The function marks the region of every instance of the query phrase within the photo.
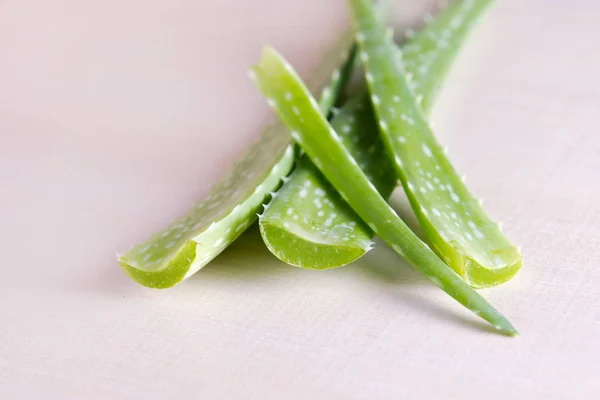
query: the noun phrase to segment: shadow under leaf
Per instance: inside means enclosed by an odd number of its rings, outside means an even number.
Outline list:
[[[271,276],[275,274],[284,274],[293,272],[292,267],[282,262],[269,252],[262,239],[257,224],[253,224],[231,245],[217,257],[192,277],[189,279],[202,279],[204,275],[209,274],[213,276],[235,276],[237,280],[254,279],[259,279],[265,276]]]

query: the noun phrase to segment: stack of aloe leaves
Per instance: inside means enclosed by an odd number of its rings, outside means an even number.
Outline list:
[[[277,50],[266,46],[258,64],[250,68],[249,75],[280,119],[271,124],[224,178],[186,215],[119,257],[119,262],[130,277],[144,286],[156,288],[172,287],[192,275],[213,259],[258,219],[261,234],[268,249],[277,257],[290,265],[312,269],[336,268],[356,260],[373,248],[375,233],[410,264],[457,301],[506,335],[516,335],[516,329],[474,289],[498,285],[512,278],[522,266],[522,254],[503,234],[499,225],[487,216],[479,200],[471,194],[435,137],[427,117],[452,63],[473,27],[494,0],[456,0],[445,6],[417,32],[407,30],[404,42],[398,45],[384,22],[385,6],[368,0],[348,0],[354,27],[324,59],[305,84]],[[387,203],[391,193],[400,183],[426,237],[426,243],[418,238]],[[364,88],[348,93],[347,83],[360,63]]]

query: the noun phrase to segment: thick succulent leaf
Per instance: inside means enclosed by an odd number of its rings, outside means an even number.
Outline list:
[[[271,252],[288,264],[313,269],[324,269],[336,267],[349,263],[361,256],[371,248],[373,233],[340,196],[305,155],[299,162],[295,170],[260,217],[260,228],[263,239]],[[382,195],[387,199],[396,185],[396,179],[393,167],[387,156],[382,142],[377,137],[377,129],[368,97],[364,96],[354,96],[335,116],[332,123],[339,132],[343,143]]]
[[[165,288],[173,286],[194,273],[215,257],[250,225],[255,219],[255,213],[268,195],[280,185],[282,177],[289,173],[294,163],[294,150],[281,127],[276,124],[266,131],[261,140],[251,147],[247,156],[233,168],[228,177],[217,185],[206,198],[196,204],[193,210],[161,232],[155,233],[145,242],[134,247],[119,257],[119,261],[127,273],[136,281],[146,286],[157,288]],[[276,154],[275,160],[271,157],[265,159],[264,154]],[[276,161],[271,164],[266,161]]]
[[[243,158],[234,166],[223,180],[213,187],[209,194],[186,215],[175,221],[162,231],[155,233],[146,241],[137,245],[118,257],[119,262],[129,276],[142,285],[155,288],[167,288],[175,285],[196,272],[219,254],[256,220],[256,214],[267,198],[280,186],[282,181],[292,168],[295,159],[293,142],[283,123],[277,122],[266,128],[260,139],[249,148]],[[334,103],[350,72],[346,65],[354,65],[353,57],[344,64],[343,60],[348,59],[348,49],[353,48],[352,33],[344,34],[311,74],[309,85],[313,93],[322,93],[322,111],[327,112]]]
[[[514,335],[516,331],[509,321],[472,288],[452,269],[448,266],[423,242],[410,230],[387,203],[361,169],[357,162],[343,144],[341,136],[333,129],[320,111],[317,103],[289,64],[271,48],[266,48],[258,65],[251,69],[251,75],[255,80],[259,88],[279,117],[292,132],[292,136],[313,162],[356,213],[385,241],[400,255],[456,300],[505,334]]]
[[[371,248],[373,233],[339,196],[337,192],[308,160],[303,160],[296,168],[261,217],[259,223],[262,236],[270,251],[280,259],[289,264],[306,268],[319,269],[334,268],[350,263],[363,255]],[[470,28],[492,1],[455,1],[415,34],[409,31],[402,56],[408,73],[414,76],[414,91],[425,112],[429,112],[447,72],[465,40]],[[370,100],[359,93],[332,118],[332,124],[342,137],[344,144],[386,200],[396,185],[396,177],[393,165],[385,153],[376,122],[372,115]]]
[[[413,209],[433,248],[441,257],[473,286],[478,287],[492,286],[504,282],[516,274],[522,265],[522,257],[519,250],[502,234],[499,224],[495,223],[487,216],[480,203],[469,191],[451,164],[435,137],[424,114],[418,104],[410,84],[411,75],[406,71],[401,58],[397,57],[395,46],[385,33],[385,26],[376,14],[372,2],[368,0],[350,0],[356,26],[360,54],[382,136],[390,154],[394,159],[396,169]],[[461,3],[462,7],[485,6],[489,1],[468,0]],[[450,32],[434,37],[439,41],[452,36]]]

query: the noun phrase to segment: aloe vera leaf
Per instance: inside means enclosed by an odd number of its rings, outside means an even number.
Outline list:
[[[170,224],[167,228],[150,236],[148,240],[134,246],[124,254],[118,256],[119,263],[132,279],[145,286],[156,288],[172,287],[195,273],[218,255],[255,221],[257,212],[268,197],[274,193],[293,166],[295,158],[293,142],[283,123],[277,122],[266,127],[258,141],[249,147],[243,158],[236,163],[225,178],[213,187],[207,196],[196,204],[194,208],[184,216]],[[321,108],[326,114],[335,102],[351,71],[347,66],[354,64],[354,57],[348,57],[348,48],[354,48],[352,33],[346,32],[313,71],[308,85],[314,93],[321,92]]]
[[[373,233],[341,198],[309,160],[302,159],[260,218],[259,223],[261,234],[266,245],[273,254],[288,264],[313,269],[335,268],[350,263],[363,255],[371,248]],[[471,27],[492,1],[473,2],[458,0],[448,6],[418,32],[407,31],[408,38],[403,48],[403,58],[407,72],[415,76],[414,90],[424,112],[429,112],[438,93],[439,88]],[[363,101],[363,94],[357,94],[332,120],[343,140],[344,144],[384,198],[388,198],[396,185],[396,175],[378,133],[378,129],[368,97]],[[444,36],[443,43],[435,38]],[[385,5],[377,4],[380,10]]]
[[[320,111],[317,103],[291,66],[272,48],[266,47],[258,64],[250,69],[250,74],[259,89],[280,118],[292,132],[292,137],[304,150],[309,157],[345,200],[373,231],[385,241],[400,255],[442,289],[460,303],[491,324],[502,333],[512,335],[517,333],[509,321],[463,280],[453,269],[448,266],[423,242],[408,228],[377,190],[342,143],[341,138]]]
[[[303,156],[285,184],[279,190],[277,196],[268,205],[258,221],[262,237],[269,250],[284,262],[296,266],[313,269],[324,269],[338,267],[353,261],[371,249],[373,233],[342,198],[307,157]],[[343,143],[381,194],[387,199],[396,185],[396,179],[393,165],[386,155],[382,141],[377,139],[377,128],[368,96],[353,96],[332,119],[332,123],[338,128]]]
[[[396,170],[412,207],[431,245],[438,255],[471,285],[475,287],[485,287],[499,284],[513,277],[522,266],[522,254],[502,233],[499,224],[495,223],[487,216],[480,203],[469,191],[453,167],[433,134],[426,118],[419,106],[409,83],[411,76],[405,70],[401,58],[397,57],[395,46],[385,34],[386,29],[369,0],[350,0],[362,62],[381,133],[389,153],[394,158]],[[482,0],[463,1],[460,6],[470,9],[487,6],[490,1]],[[445,41],[452,34],[437,34],[434,40]]]

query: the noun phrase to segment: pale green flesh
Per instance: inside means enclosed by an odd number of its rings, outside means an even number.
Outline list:
[[[412,207],[434,250],[471,285],[477,287],[493,286],[509,279],[517,273],[522,263],[522,257],[519,251],[502,233],[499,226],[488,217],[477,199],[472,195],[456,172],[433,134],[425,116],[417,103],[410,84],[410,73],[406,71],[394,45],[385,33],[385,26],[377,16],[370,1],[362,0],[351,0],[360,53],[381,133]],[[465,0],[454,5],[475,14],[492,1],[486,0]],[[447,30],[432,36],[429,40],[444,41],[444,48],[453,47],[452,30]],[[415,51],[431,45],[425,40],[420,44],[413,44]]]
[[[267,127],[258,141],[249,147],[245,155],[217,185],[186,215],[170,224],[167,228],[154,234],[146,241],[137,245],[118,257],[118,261],[129,276],[142,285],[155,288],[169,288],[195,273],[219,254],[256,220],[256,214],[270,194],[279,188],[281,182],[292,168],[295,160],[294,147],[289,133],[281,122],[277,122]],[[309,86],[312,92],[321,93],[322,112],[327,112],[335,102],[350,72],[342,61],[348,58],[348,49],[352,47],[352,35],[348,33],[342,36],[331,51],[326,55],[311,75]],[[341,63],[343,69],[337,70]]]
[[[263,214],[259,222],[263,239],[272,253],[288,264],[313,269],[335,268],[350,263],[366,253],[371,247],[373,233],[350,208],[311,163],[307,161],[297,167]],[[465,0],[460,0],[452,3],[417,33],[409,38],[403,47],[403,58],[407,72],[415,76],[413,88],[421,103],[423,111],[428,113],[451,64],[462,46],[471,27],[483,13],[490,1],[480,1],[465,7]],[[363,114],[373,111],[369,105],[358,111],[357,100],[353,99],[349,104],[343,106],[341,112],[333,117],[332,124],[342,137],[345,145],[370,179],[374,175],[372,170],[386,171],[382,182],[374,182],[384,198],[388,198],[396,184],[394,167],[384,152],[383,145],[374,118]],[[304,242],[306,246],[290,246],[290,242]],[[445,43],[434,39],[443,34]],[[299,193],[306,193],[306,197],[298,199]],[[337,215],[332,224],[330,215]],[[311,184],[312,190],[302,189]],[[298,214],[304,217],[294,219]]]
[[[408,228],[380,194],[342,143],[342,139],[330,125],[320,111],[317,103],[289,64],[284,61],[274,50],[266,48],[258,65],[252,68],[253,76],[260,90],[281,119],[292,132],[292,136],[305,151],[308,156],[351,207],[371,228],[399,254],[457,301],[491,324],[502,333],[513,335],[517,332],[510,322],[473,289],[453,270],[449,267],[424,243]],[[298,113],[294,112],[294,106],[298,109]]]

